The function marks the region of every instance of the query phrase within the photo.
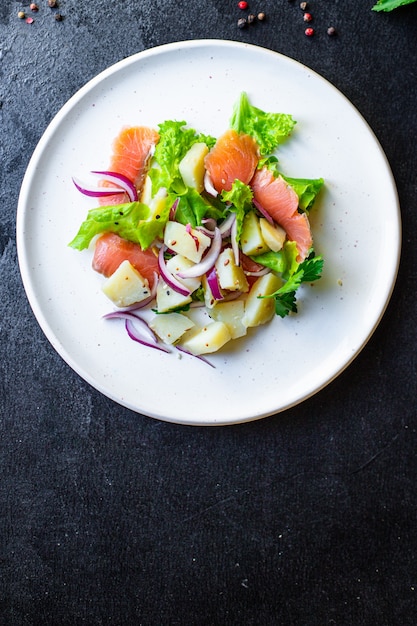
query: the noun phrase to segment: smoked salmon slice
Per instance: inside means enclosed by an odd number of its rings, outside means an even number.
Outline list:
[[[298,206],[299,202],[297,194],[291,186],[280,176],[275,177],[271,171],[265,167],[256,171],[250,184],[254,194],[254,199],[261,207],[265,209],[274,220],[278,224],[286,231],[288,239],[296,242],[297,248],[299,255],[297,260],[301,261],[305,259],[312,244],[312,236],[308,218],[306,214],[302,214],[298,212]]]
[[[259,159],[259,149],[256,142],[251,136],[244,134],[239,134],[234,129],[229,129],[218,139],[213,147],[205,158],[205,166],[211,179],[212,184],[218,193],[224,190],[229,191],[237,178],[247,185],[252,178]]]
[[[155,279],[155,271],[158,276],[158,260],[152,249],[142,250],[139,244],[125,240],[115,233],[105,233],[99,237],[96,243],[92,264],[93,269],[107,277],[113,274],[118,268],[123,261],[128,260],[144,278],[148,280],[150,287],[152,287]]]
[[[151,155],[155,146],[159,140],[159,134],[155,129],[144,126],[139,126],[135,127],[124,127],[115,139],[112,146],[112,154],[108,170],[122,174],[132,181],[138,191],[140,191],[143,185]],[[99,202],[101,206],[117,204],[129,202],[128,194],[124,193],[114,195],[100,198]],[[102,181],[101,185],[105,187],[114,187],[115,185],[106,181]]]

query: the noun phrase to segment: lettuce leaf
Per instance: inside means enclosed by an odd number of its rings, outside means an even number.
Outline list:
[[[207,135],[197,134],[195,130],[186,127],[186,121],[178,121],[168,120],[158,125],[160,138],[155,148],[153,159],[153,165],[157,164],[157,167],[152,167],[149,172],[152,182],[152,187],[155,193],[162,187],[179,194],[184,193],[185,187],[179,171],[179,163],[194,143],[199,142],[203,142],[207,144],[209,148],[213,146],[215,142],[214,138]]]
[[[169,214],[169,207],[167,203],[162,214],[155,215],[149,206],[139,202],[134,202],[114,206],[102,207],[91,209],[82,223],[77,234],[69,244],[69,246],[80,251],[87,248],[94,237],[99,234],[106,232],[113,232],[125,239],[141,245],[144,250],[149,247],[156,237],[161,237]]]
[[[239,243],[241,236],[243,221],[247,212],[253,208],[252,205],[253,193],[250,187],[237,179],[234,182],[230,191],[223,191],[220,198],[226,203],[230,203],[229,209],[236,213],[237,227],[236,239]]]
[[[250,104],[247,94],[242,92],[238,101],[234,106],[230,123],[230,128],[235,130],[252,136],[256,141],[259,147],[261,155],[271,154],[289,135],[295,126],[296,122],[291,115],[282,113],[268,113]]]

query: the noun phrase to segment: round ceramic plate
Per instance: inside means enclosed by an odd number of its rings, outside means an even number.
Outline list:
[[[100,73],[69,100],[47,128],[32,157],[22,184],[17,217],[17,241],[21,273],[30,304],[44,333],[62,358],[85,380],[109,398],[141,414],[180,424],[219,425],[249,421],[278,413],[312,396],[344,370],[366,343],[383,315],[395,282],[399,262],[401,231],[398,198],[389,165],[372,131],[351,103],[327,81],[300,63],[266,49],[240,43],[217,40],[201,40],[170,44],[141,52]],[[232,107],[243,90],[254,105],[266,111],[291,113],[298,123],[291,137],[279,150],[280,169],[291,177],[325,178],[325,188],[311,215],[316,251],[326,259],[322,280],[299,289],[298,314],[282,319],[277,317],[264,327],[252,329],[246,337],[227,344],[222,351],[209,357],[214,368],[188,355],[168,354],[139,345],[128,338],[122,323],[101,319],[113,307],[101,291],[102,277],[91,270],[91,252],[77,252],[67,246],[95,201],[78,194],[70,178],[108,167],[112,141],[124,125],[156,125],[167,119],[183,120],[202,133],[218,136],[228,128]]]

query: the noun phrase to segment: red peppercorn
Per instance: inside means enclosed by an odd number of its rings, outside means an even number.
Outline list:
[[[248,8],[248,2],[245,0],[240,0],[238,3],[238,8],[244,10]]]
[[[313,36],[314,34],[314,29],[310,27],[305,29],[305,35],[309,37]]]
[[[311,14],[309,13],[304,13],[304,14],[303,18],[305,22],[311,22],[312,20],[313,19]]]

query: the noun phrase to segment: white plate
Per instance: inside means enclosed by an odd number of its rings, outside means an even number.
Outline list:
[[[215,425],[238,423],[272,415],[298,403],[316,393],[343,371],[366,343],[383,315],[396,279],[400,253],[401,228],[398,198],[390,168],[377,140],[359,113],[339,91],[310,69],[275,52],[240,43],[217,40],[200,40],[165,45],[136,54],[99,74],[70,99],[47,128],[32,157],[22,184],[17,217],[17,241],[21,273],[30,304],[44,333],[62,358],[87,382],[114,401],[145,415],[180,424]],[[101,316],[112,308],[100,289],[101,277],[90,269],[90,254],[77,252],[67,246],[94,201],[81,196],[72,185],[71,176],[107,168],[113,139],[123,125],[155,125],[167,119],[183,120],[201,132],[217,136],[227,129],[233,104],[244,90],[254,105],[268,111],[291,113],[297,121],[295,133],[278,152],[282,170],[293,177],[324,177],[327,187],[311,217],[316,250],[326,258],[323,278],[314,285],[301,288],[298,315],[284,319],[278,318],[210,358],[215,369],[192,357],[169,355],[140,346],[127,337],[122,323],[103,321]]]

